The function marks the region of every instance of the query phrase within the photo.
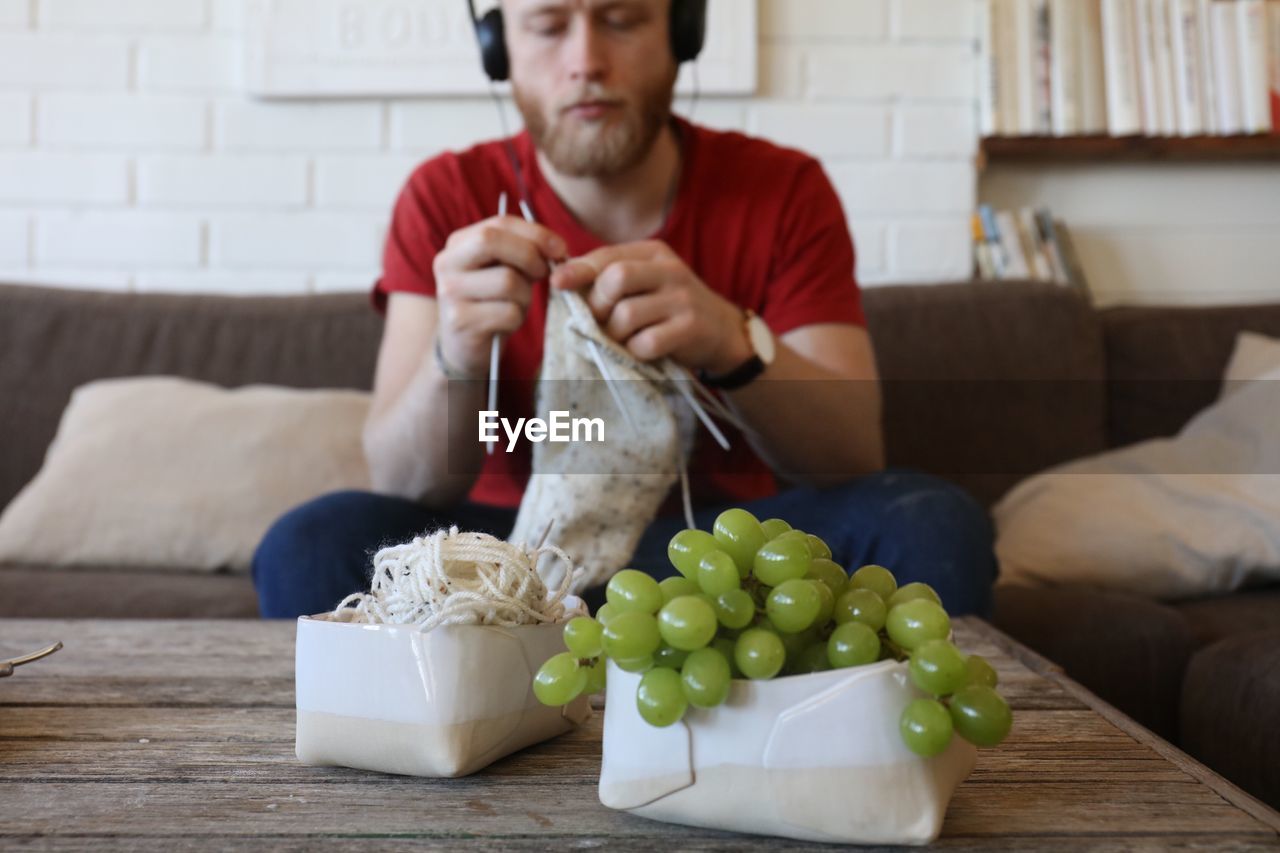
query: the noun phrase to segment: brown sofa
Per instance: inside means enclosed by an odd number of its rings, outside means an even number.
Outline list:
[[[989,505],[1020,478],[1051,465],[1143,439],[1171,434],[1215,398],[1237,333],[1244,328],[1280,337],[1280,305],[1210,308],[1124,308],[1098,312],[1074,293],[1047,285],[1010,283],[878,288],[866,292],[866,306],[885,383],[889,461],[947,476]],[[181,375],[231,386],[255,382],[305,387],[369,387],[381,325],[361,295],[294,298],[234,298],[109,294],[0,285],[0,507],[36,473],[72,388],[95,378],[147,374]],[[1280,801],[1280,590],[1272,588],[1209,600],[1162,603],[1087,589],[1000,590],[994,621],[1108,700],[1275,806]],[[118,565],[71,572],[3,564],[0,568],[0,616],[230,617],[256,614],[252,588],[246,576],[153,574]]]

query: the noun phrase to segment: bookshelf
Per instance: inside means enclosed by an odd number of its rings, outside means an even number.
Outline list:
[[[1197,162],[1280,161],[1280,134],[1262,135],[1167,137],[1123,136],[1039,136],[985,137],[981,144],[983,164],[1049,163],[1054,162]]]

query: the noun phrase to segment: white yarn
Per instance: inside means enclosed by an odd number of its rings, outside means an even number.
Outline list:
[[[415,624],[427,629],[443,625],[478,624],[506,627],[564,621],[569,611],[564,601],[580,572],[565,552],[550,546],[530,550],[478,532],[460,533],[455,527],[415,539],[411,542],[382,549],[375,555],[371,592],[351,594],[336,607],[335,613],[351,607],[355,613],[342,614],[348,622],[377,624]],[[545,554],[564,562],[568,566],[557,589],[549,590],[535,568]]]

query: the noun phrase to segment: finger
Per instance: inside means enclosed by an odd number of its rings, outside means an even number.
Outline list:
[[[516,270],[506,266],[496,266],[488,268],[459,273],[441,281],[440,288],[442,294],[452,299],[474,301],[510,301],[526,309],[532,300],[532,289],[529,280]]]
[[[487,221],[455,233],[446,247],[447,259],[446,267],[457,270],[473,270],[500,264],[516,268],[533,281],[548,276],[549,266],[541,245],[522,231],[529,224],[508,218],[503,220]]]
[[[633,335],[626,343],[627,350],[639,360],[646,362],[654,361],[671,355],[686,343],[692,330],[690,315],[681,314],[646,328]]]
[[[609,317],[617,304],[628,297],[658,290],[670,278],[671,270],[652,262],[627,260],[616,262],[607,267],[597,278],[594,285],[586,295],[587,301],[597,319],[602,321]]]
[[[624,299],[615,306],[609,316],[605,331],[613,339],[625,345],[633,336],[642,330],[665,321],[670,315],[670,301],[661,293],[651,293]]]
[[[571,260],[557,269],[551,280],[552,286],[561,289],[571,290],[580,289],[593,282],[598,275],[609,266],[620,261],[637,260],[635,261],[656,260],[669,256],[671,249],[657,240],[603,247],[585,255]]]

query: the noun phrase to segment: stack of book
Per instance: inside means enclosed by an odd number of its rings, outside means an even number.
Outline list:
[[[987,136],[1110,135],[1182,136],[1280,133],[1280,0],[980,0],[981,131]]]
[[[988,205],[982,205],[973,216],[973,233],[975,264],[978,278],[985,280],[1039,280],[1086,290],[1086,283],[1066,227],[1046,209],[995,210]]]

